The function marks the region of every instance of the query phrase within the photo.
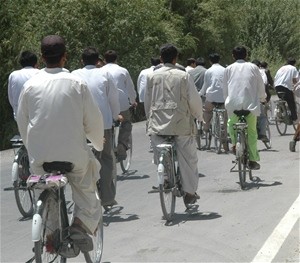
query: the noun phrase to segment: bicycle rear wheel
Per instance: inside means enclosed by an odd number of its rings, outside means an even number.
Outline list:
[[[285,135],[287,130],[287,123],[285,121],[285,117],[287,116],[287,112],[285,108],[281,105],[277,105],[275,109],[276,114],[275,118],[275,122],[277,130],[278,131],[280,135]]]
[[[215,150],[217,154],[219,154],[221,153],[222,145],[222,133],[221,126],[220,117],[217,113],[214,125],[214,138]]]
[[[90,235],[93,241],[93,250],[84,254],[84,255],[86,262],[96,263],[100,263],[101,261],[103,250],[103,220],[102,213],[101,211],[101,216],[97,229],[94,234],[95,235]]]
[[[263,141],[263,142],[265,145],[267,149],[271,149],[272,144],[271,141],[271,133],[270,129],[269,124],[267,124],[266,129],[266,135],[269,141],[270,142],[267,142]]]
[[[175,186],[176,181],[175,176],[175,169],[170,152],[168,151],[167,151],[163,153],[163,159],[162,163],[164,168],[163,175],[164,173],[164,181],[163,183],[159,183],[159,190],[161,206],[164,218],[168,221],[171,221],[172,217],[174,213],[175,209],[176,196],[173,194],[173,190]]]
[[[130,134],[129,139],[128,146],[128,150],[127,148],[126,154],[127,156],[125,160],[123,160],[120,162],[121,168],[123,172],[123,173],[127,173],[129,170],[131,164],[132,158],[133,143],[132,140],[132,134]]]
[[[22,146],[18,152],[18,156],[17,161],[14,162],[12,168],[12,173],[14,192],[15,197],[17,206],[20,212],[24,218],[32,217],[33,213],[33,191],[27,188],[26,181],[30,174],[29,167],[29,162],[27,150]]]
[[[246,139],[243,133],[238,133],[237,136],[236,152],[236,156],[238,163],[238,169],[240,185],[242,190],[244,190],[246,185],[246,179],[247,161],[247,157],[246,159],[247,154],[245,144],[245,139]]]
[[[39,240],[34,242],[34,247],[35,259],[37,263],[48,262],[62,263],[66,262],[66,258],[59,255],[59,251],[61,244],[60,235],[67,236],[68,230],[68,219],[63,216],[59,218],[59,204],[58,199],[54,192],[46,190],[47,191],[43,191],[37,203],[39,205],[41,201],[41,207],[38,212],[40,216],[42,221],[39,226],[35,225],[37,224],[34,217],[32,224],[33,224],[33,232],[38,230],[34,230],[34,228],[39,229],[41,226]],[[63,211],[61,211],[61,215],[63,215]],[[62,228],[60,230],[60,224]]]
[[[195,121],[196,123],[197,133],[195,138],[196,138],[197,147],[200,151],[201,147],[201,141],[202,131],[201,122],[197,120]]]

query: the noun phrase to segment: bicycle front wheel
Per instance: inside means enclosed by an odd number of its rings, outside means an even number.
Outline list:
[[[127,173],[129,170],[131,164],[132,158],[133,143],[132,140],[132,135],[131,133],[129,137],[128,148],[126,152],[126,156],[127,155],[126,159],[121,161],[120,164],[121,168],[123,173]]]
[[[247,154],[245,144],[245,139],[246,139],[243,133],[238,133],[237,137],[236,152],[237,155],[236,156],[238,163],[238,169],[240,185],[242,190],[244,190],[246,185],[246,179],[247,161]]]
[[[59,215],[59,204],[57,196],[54,192],[46,190],[41,195],[39,199],[38,204],[41,202],[41,208],[39,212],[38,212],[42,219],[41,225],[37,228],[41,227],[40,234],[40,239],[34,242],[34,247],[35,259],[37,263],[51,262],[58,263],[62,263],[66,262],[66,258],[59,255],[59,250],[63,240],[59,240],[61,235],[66,237],[68,232],[68,227],[67,218],[61,217]],[[35,227],[35,220],[33,220],[33,228]],[[61,214],[63,213],[61,210]],[[33,229],[33,233],[35,230]]]
[[[97,228],[94,234],[95,235],[90,235],[92,239],[93,243],[93,250],[84,254],[84,255],[86,262],[99,263],[101,262],[101,260],[103,252],[103,222],[102,211],[101,213],[101,217]]]
[[[285,121],[285,116],[287,115],[287,111],[286,110],[283,106],[279,105],[277,105],[275,110],[276,114],[275,118],[275,122],[277,130],[278,131],[280,135],[285,135],[287,130],[287,123]]]
[[[270,142],[265,142],[264,140],[264,143],[267,149],[271,149],[272,144],[271,141],[271,133],[270,129],[269,124],[267,124],[266,129],[266,135],[269,141]]]
[[[27,186],[26,181],[30,174],[29,167],[29,161],[27,152],[25,148],[21,148],[18,152],[19,155],[17,161],[14,162],[12,168],[12,177],[14,181],[13,183],[14,191],[16,202],[18,209],[24,218],[32,217],[33,213],[33,191],[27,188]]]
[[[168,221],[171,221],[172,217],[174,213],[175,209],[176,196],[173,194],[173,190],[175,186],[176,181],[175,180],[175,169],[170,152],[166,151],[163,156],[163,160],[162,162],[164,169],[164,182],[159,184],[159,190],[161,206],[164,218]]]

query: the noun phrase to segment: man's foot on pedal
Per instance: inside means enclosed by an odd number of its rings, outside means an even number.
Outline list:
[[[200,199],[200,197],[196,192],[195,194],[185,193],[184,198],[183,196],[184,200],[184,204],[187,206],[193,204],[198,200],[196,199]]]
[[[69,229],[70,237],[73,241],[75,245],[77,245],[82,252],[88,252],[92,250],[93,250],[93,243],[92,238],[88,235],[86,230],[81,226],[79,224],[75,224],[73,223],[70,227]]]
[[[248,168],[251,170],[259,170],[260,168],[260,164],[255,161],[249,161]]]

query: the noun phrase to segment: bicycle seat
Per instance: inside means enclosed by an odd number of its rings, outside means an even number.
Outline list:
[[[235,114],[239,117],[244,116],[245,118],[248,114],[249,116],[250,111],[248,110],[235,110],[234,113]]]
[[[58,171],[63,174],[68,173],[72,171],[74,167],[73,163],[69,162],[53,161],[55,162],[47,162],[43,163],[43,169],[48,173],[50,173],[54,171]]]
[[[220,107],[224,106],[224,103],[216,102],[212,102],[212,103],[216,108],[220,108]]]

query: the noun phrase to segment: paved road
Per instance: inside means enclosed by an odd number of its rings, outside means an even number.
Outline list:
[[[117,192],[117,200],[119,204],[108,214],[104,214],[105,229],[103,262],[264,262],[299,262],[299,145],[296,153],[289,152],[288,145],[293,133],[292,127],[288,128],[288,136],[279,136],[274,126],[271,125],[273,149],[266,151],[263,143],[259,143],[261,159],[261,170],[253,173],[262,181],[249,184],[249,189],[244,191],[240,189],[238,182],[238,174],[228,172],[232,166],[233,154],[222,154],[218,155],[211,151],[198,151],[199,182],[198,191],[201,197],[198,203],[198,210],[186,213],[182,200],[177,198],[176,214],[172,223],[166,225],[161,213],[158,194],[147,194],[156,183],[156,176],[155,167],[151,162],[152,156],[148,151],[149,141],[145,133],[145,122],[135,123],[133,128],[134,140],[134,149],[132,169],[130,175],[122,175],[119,168]],[[13,150],[1,151],[1,258],[0,262],[24,262],[32,257],[31,226],[31,220],[22,219],[16,207],[13,192],[3,190],[11,185],[10,173],[13,156]],[[81,258],[76,258],[67,262],[85,262]]]

